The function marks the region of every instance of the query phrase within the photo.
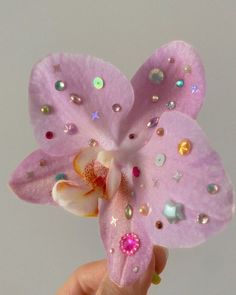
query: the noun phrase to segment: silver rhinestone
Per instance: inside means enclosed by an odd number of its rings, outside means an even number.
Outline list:
[[[110,254],[114,254],[115,251],[114,248],[111,248],[109,251]]]
[[[173,101],[169,101],[166,105],[166,107],[170,110],[171,110],[175,109],[176,105],[177,104]]]
[[[200,224],[207,224],[209,221],[209,216],[204,213],[200,213],[202,214],[199,214],[197,218],[197,222]]]
[[[139,268],[140,267],[136,266],[133,268],[133,272],[135,273],[138,273],[139,272]]]
[[[78,104],[82,104],[83,101],[81,97],[76,94],[72,93],[71,95],[70,93],[70,100],[74,103],[80,105]]]
[[[154,83],[159,84],[163,81],[165,77],[164,73],[161,69],[157,68],[153,69],[152,69],[149,74],[149,78],[151,82],[152,81]]]
[[[158,154],[155,159],[155,162],[156,166],[161,167],[163,166],[166,160],[166,155],[164,154]]]
[[[152,102],[155,103],[159,101],[159,97],[155,95],[153,95],[152,98]]]
[[[218,185],[214,183],[210,183],[209,185],[208,183],[207,189],[208,193],[213,194],[215,194],[219,192],[219,186]]]
[[[119,104],[115,104],[112,106],[112,110],[115,112],[120,112],[122,108]]]
[[[146,124],[147,128],[153,128],[157,126],[159,121],[159,118],[157,117],[155,117],[151,119],[150,120],[147,124],[147,126]]]
[[[88,144],[90,145],[88,146],[94,147],[98,146],[98,141],[97,141],[94,139],[90,139]]]

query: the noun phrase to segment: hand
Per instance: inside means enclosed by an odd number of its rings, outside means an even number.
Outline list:
[[[62,288],[58,291],[57,295],[124,295],[146,295],[149,288],[151,284],[154,273],[160,274],[163,270],[166,264],[168,255],[168,251],[164,248],[157,246],[154,247],[153,256],[151,262],[146,272],[141,276],[139,280],[132,285],[124,288],[120,288],[111,281],[108,276],[107,261],[105,260],[98,261],[87,264],[80,267],[75,271]]]

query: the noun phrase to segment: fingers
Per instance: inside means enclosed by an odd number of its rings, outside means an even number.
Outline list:
[[[155,272],[158,274],[160,274],[164,269],[166,265],[168,257],[168,249],[158,246],[154,246],[154,250],[155,262]]]

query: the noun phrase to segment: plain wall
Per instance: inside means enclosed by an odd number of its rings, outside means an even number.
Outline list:
[[[130,1],[80,0],[62,1],[50,0],[32,1],[22,0],[8,1],[0,0],[0,134],[1,138],[0,173],[0,294],[13,295],[52,295],[75,268],[83,263],[104,257],[104,251],[98,232],[97,219],[80,219],[57,208],[31,205],[18,200],[7,187],[7,181],[11,172],[24,157],[37,147],[29,121],[27,92],[29,75],[32,65],[39,59],[49,53],[59,51],[88,53],[109,60],[123,71],[130,78],[143,61],[159,46],[174,39],[182,39],[194,45],[198,50],[205,64],[208,86],[206,103],[198,119],[199,123],[208,135],[212,144],[222,157],[226,168],[235,183],[236,172],[235,141],[236,135],[235,113],[236,105],[236,33],[236,0],[170,0],[160,1],[156,0]],[[197,248],[171,251],[168,265],[162,276],[163,280],[160,286],[151,288],[150,294],[171,295],[194,295],[205,294],[212,295],[235,295],[236,236],[235,229],[235,218],[226,231]]]

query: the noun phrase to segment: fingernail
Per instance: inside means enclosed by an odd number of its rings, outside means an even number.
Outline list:
[[[152,284],[156,285],[160,284],[161,280],[160,276],[155,272],[153,275],[152,280]]]

